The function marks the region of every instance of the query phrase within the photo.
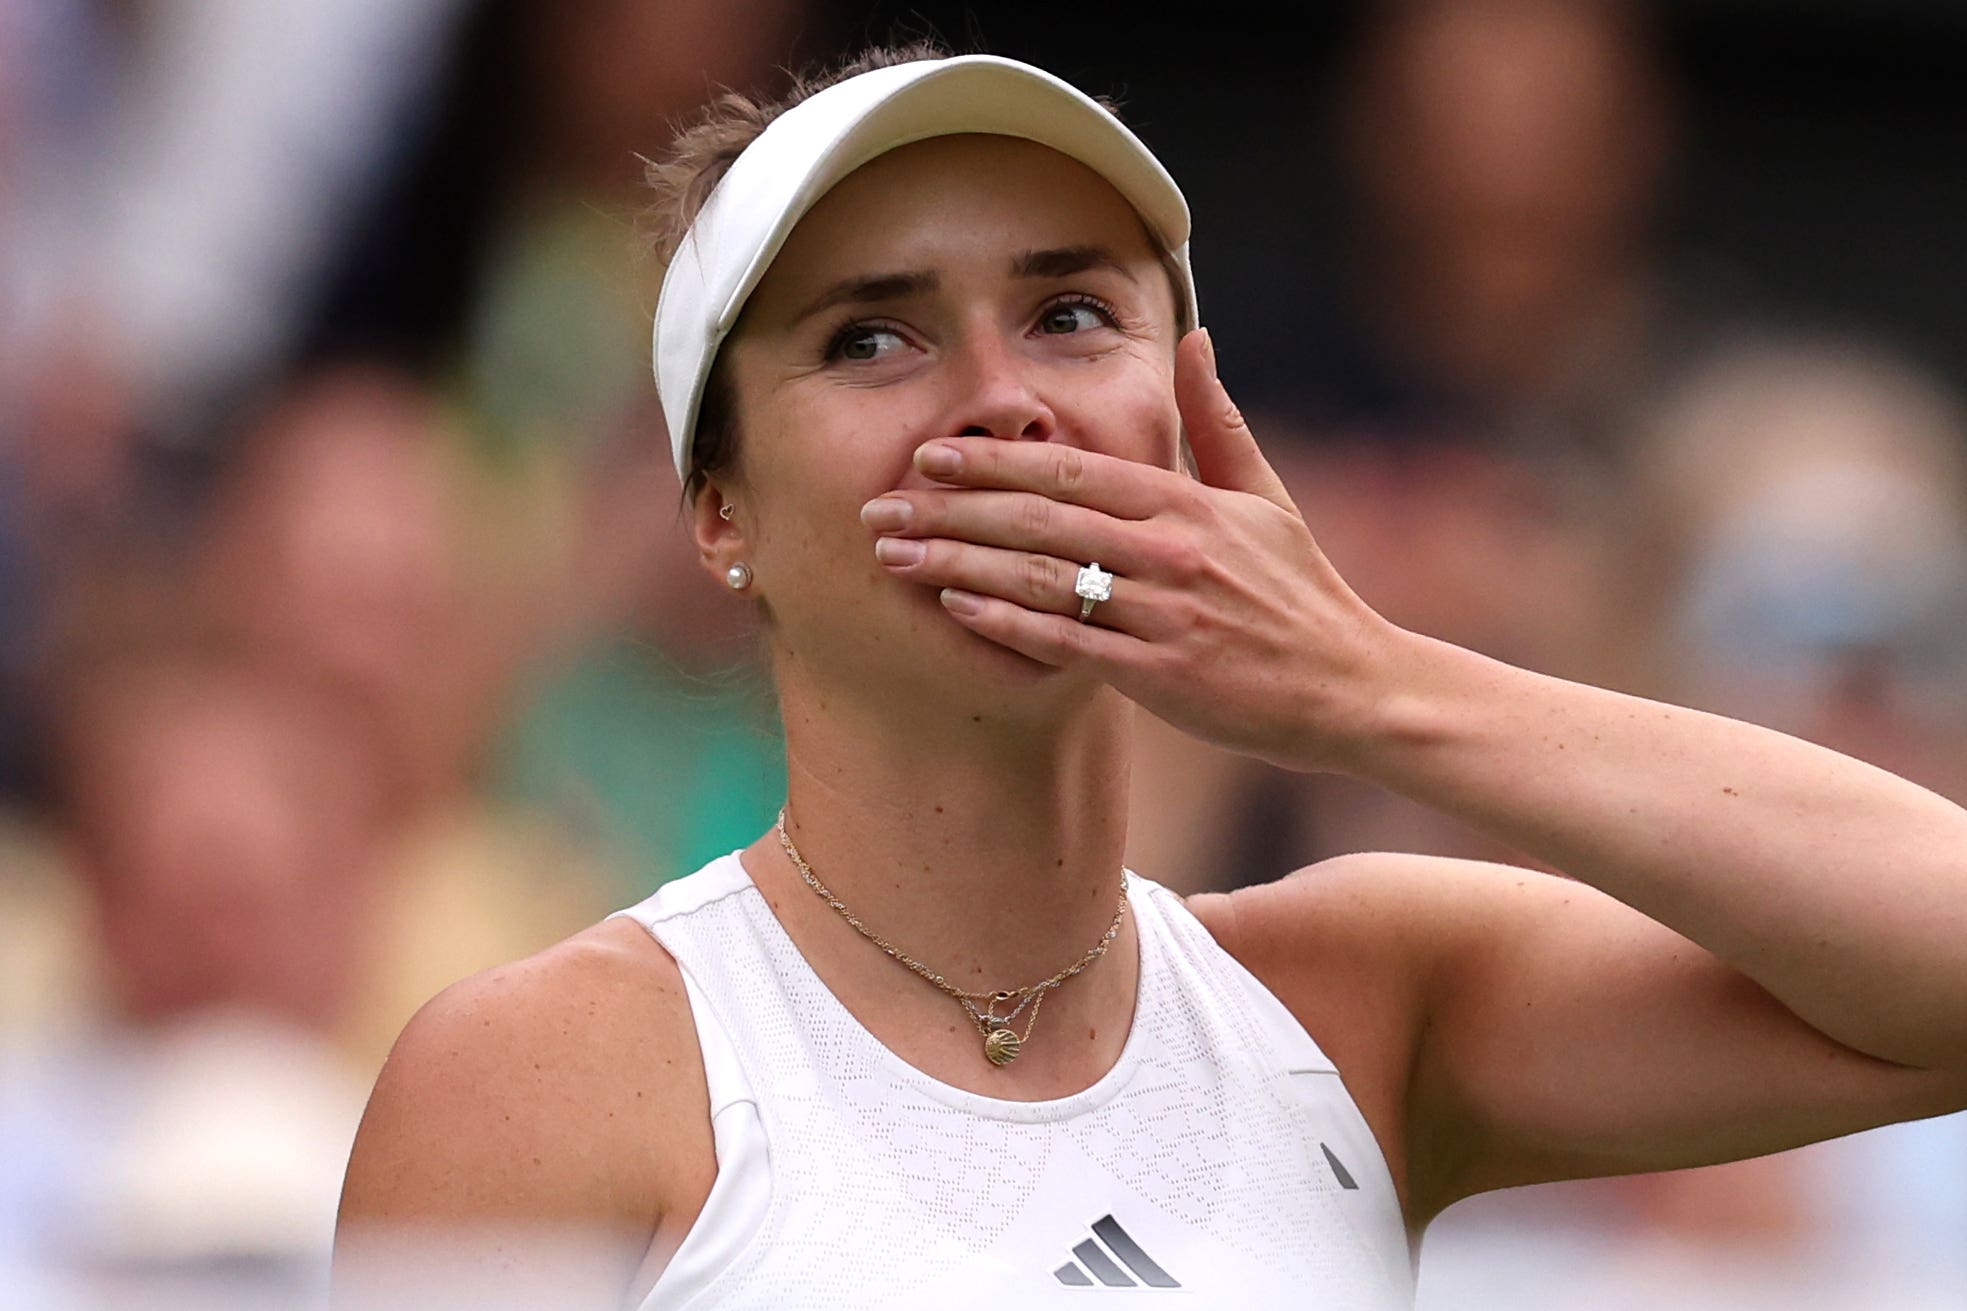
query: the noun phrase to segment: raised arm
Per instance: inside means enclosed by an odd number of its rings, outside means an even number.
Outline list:
[[[1314,1013],[1324,977],[1296,986],[1292,961],[1340,922],[1369,914],[1399,927],[1401,972],[1426,981],[1402,1106],[1411,1206],[1421,1216],[1482,1189],[1553,1179],[1695,1165],[1773,1151],[1879,1124],[1967,1108],[1967,814],[1948,802],[1882,771],[1769,730],[1519,671],[1444,645],[1401,636],[1380,665],[1390,684],[1347,762],[1357,772],[1479,825],[1576,876],[1575,882],[1523,870],[1402,855],[1343,857],[1242,899],[1245,961]]]
[[[1201,481],[1060,444],[953,439],[924,446],[917,467],[947,483],[1012,492],[999,498],[914,490],[907,534],[928,540],[925,559],[905,572],[941,586],[956,621],[1035,660],[1088,667],[1156,714],[1196,735],[1294,768],[1340,770],[1384,785],[1487,829],[1581,881],[1410,856],[1352,860],[1244,899],[1238,949],[1282,979],[1333,919],[1350,917],[1403,940],[1387,967],[1426,987],[1390,987],[1420,1012],[1381,1025],[1416,1047],[1385,1061],[1408,1079],[1401,1132],[1434,1203],[1499,1183],[1715,1161],[1967,1105],[1967,813],[1926,790],[1838,754],[1750,725],[1526,672],[1388,625],[1335,575],[1217,379],[1199,333],[1182,343],[1175,385]],[[1094,625],[1076,622],[1072,564],[1097,559],[1118,578]]]
[[[1750,724],[1533,674],[1437,642],[1405,637],[1382,673],[1388,685],[1367,731],[1347,755],[1351,771],[1480,826],[1688,937],[1749,976],[1814,1028],[1852,1049],[1904,1066],[1967,1071],[1967,811],[1914,784],[1832,751]]]

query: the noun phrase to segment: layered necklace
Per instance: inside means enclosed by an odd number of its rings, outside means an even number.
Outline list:
[[[853,928],[892,958],[957,1001],[983,1037],[983,1055],[994,1066],[1003,1066],[1015,1059],[1030,1036],[1045,994],[1080,973],[1106,952],[1119,933],[1128,906],[1124,875],[1114,916],[1101,938],[1079,960],[1045,980],[1010,990],[966,992],[949,983],[944,976],[904,953],[868,928],[822,883],[794,845],[787,828],[787,809],[780,809],[776,827],[779,842],[807,885]],[[1028,1010],[1022,1037],[1010,1026]]]

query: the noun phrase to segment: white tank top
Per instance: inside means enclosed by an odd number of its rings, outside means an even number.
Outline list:
[[[679,963],[704,1056],[718,1172],[701,1213],[640,1311],[725,1308],[1054,1308],[1113,1293],[1189,1299],[1190,1305],[1378,1311],[1414,1305],[1414,1260],[1390,1176],[1375,1139],[1333,1066],[1286,1008],[1213,939],[1172,892],[1129,872],[1128,893],[1140,941],[1140,983],[1133,1024],[1116,1065],[1093,1085],[1069,1097],[1032,1103],[985,1097],[936,1081],[894,1055],[857,1022],[810,969],[733,852],[621,914],[642,923]]]

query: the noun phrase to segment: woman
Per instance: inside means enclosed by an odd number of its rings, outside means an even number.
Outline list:
[[[564,944],[450,989],[410,1025],[378,1084],[349,1169],[337,1272],[346,1295],[408,1287],[439,1247],[457,1262],[432,1276],[445,1294],[589,1306],[1045,1306],[1089,1287],[1178,1287],[1216,1304],[1366,1306],[1411,1304],[1413,1255],[1426,1222],[1455,1199],[1508,1184],[1717,1162],[1967,1104],[1967,813],[1890,775],[1766,730],[1522,672],[1387,625],[1336,578],[1226,395],[1193,314],[1182,197],[1142,145],[1095,103],[1022,64],[974,58],[863,64],[777,115],[725,107],[683,141],[668,176],[691,216],[657,310],[657,375],[704,565],[764,613],[790,761],[788,809],[775,831]],[[1186,901],[1122,870],[1130,700],[1194,734],[1296,769],[1345,770],[1479,824],[1576,878],[1402,854],[1346,857],[1255,889]]]

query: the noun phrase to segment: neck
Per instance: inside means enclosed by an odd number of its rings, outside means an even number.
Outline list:
[[[1104,932],[1116,908],[1125,841],[1131,706],[1103,686],[1042,728],[966,712],[947,719],[897,713],[895,707],[846,705],[830,697],[825,714],[802,713],[807,699],[785,690],[789,834],[819,880],[873,931],[965,990],[1009,989],[1041,980],[1078,959]],[[773,834],[753,847],[751,869],[772,871],[802,920],[838,918],[802,881]],[[858,936],[848,947],[885,971],[902,969]]]

